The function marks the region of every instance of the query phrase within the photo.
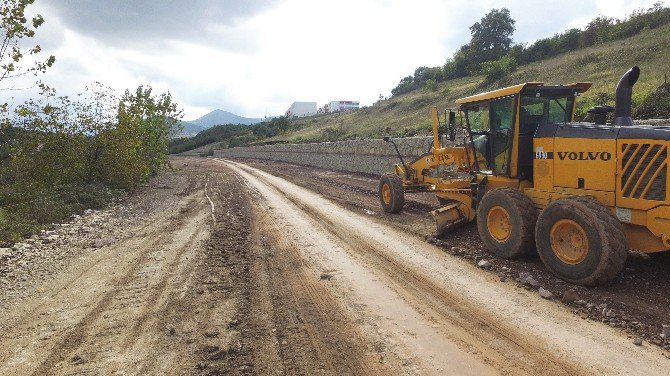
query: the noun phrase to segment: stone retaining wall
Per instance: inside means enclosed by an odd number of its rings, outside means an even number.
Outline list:
[[[215,150],[215,157],[228,158],[250,158],[280,161],[328,169],[374,174],[378,175],[391,171],[394,164],[400,162],[392,145],[380,139],[368,139],[306,144],[284,144],[244,147]],[[432,137],[423,136],[394,139],[403,157],[408,163],[429,150],[432,143]]]
[[[378,175],[392,171],[392,166],[399,161],[392,145],[380,139],[368,139],[306,144],[283,144],[234,148],[228,149],[215,150],[214,156],[224,158],[249,158],[282,161],[302,165],[312,166],[320,168],[373,174]],[[397,144],[402,155],[408,163],[429,150],[432,143],[432,137],[428,136],[393,139]],[[666,124],[670,124],[670,120],[647,120],[639,122],[655,124],[655,122]],[[459,134],[458,139],[462,139],[462,134]],[[444,145],[446,140],[442,139]]]

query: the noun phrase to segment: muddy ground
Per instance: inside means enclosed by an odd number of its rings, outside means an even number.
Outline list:
[[[482,249],[473,226],[463,227],[444,239],[434,239],[427,211],[438,204],[429,194],[412,197],[402,215],[384,215],[378,207],[374,177],[269,162],[245,161],[245,165],[209,158],[173,158],[173,170],[107,210],[85,214],[4,252],[0,259],[0,375],[165,374],[248,375],[289,374],[458,374],[485,375],[662,374],[670,364],[665,350],[646,341],[637,347],[629,337],[641,335],[653,342],[668,316],[668,295],[660,286],[668,286],[667,258],[630,260],[624,274],[609,286],[596,289],[574,288],[547,274],[538,259],[511,261],[495,259]],[[535,289],[514,281],[520,271],[527,271],[560,299],[569,289],[577,293],[569,303],[539,298]],[[484,258],[492,265],[485,270],[475,265]]]

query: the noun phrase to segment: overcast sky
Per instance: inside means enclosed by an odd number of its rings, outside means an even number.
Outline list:
[[[46,19],[44,26],[38,29],[37,42],[43,46],[44,55],[55,54],[57,64],[40,78],[66,96],[81,92],[87,84],[99,81],[119,91],[146,83],[161,91],[170,91],[185,110],[185,120],[195,119],[216,108],[251,117],[283,114],[293,101],[316,101],[320,106],[331,100],[360,100],[362,105],[372,104],[380,94],[388,95],[400,78],[412,73],[417,66],[440,66],[457,48],[469,41],[469,27],[492,8],[508,7],[516,22],[515,42],[531,42],[571,27],[580,27],[599,14],[620,18],[639,8],[651,6],[657,0],[525,0],[505,1],[483,0],[341,0],[335,1],[295,0],[38,0],[32,8]],[[3,90],[0,94],[21,100],[22,92]]]

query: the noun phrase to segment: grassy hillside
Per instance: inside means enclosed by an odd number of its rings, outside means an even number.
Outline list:
[[[364,137],[376,137],[386,134],[401,136],[428,133],[431,125],[430,108],[435,105],[441,108],[454,107],[456,99],[476,93],[523,82],[534,81],[557,84],[585,81],[593,82],[593,87],[578,100],[580,116],[594,104],[604,104],[603,100],[613,105],[615,87],[621,75],[633,65],[639,65],[643,73],[634,89],[634,104],[639,104],[643,98],[663,83],[664,74],[670,74],[670,24],[650,31],[645,31],[631,38],[591,47],[568,53],[549,59],[519,67],[517,71],[504,79],[485,86],[483,76],[461,78],[440,83],[434,92],[417,90],[353,112],[315,116],[294,120],[294,128],[299,130],[273,137],[267,141],[282,141],[297,142]]]
[[[252,144],[317,142],[361,138],[371,138],[389,135],[397,137],[430,134],[431,130],[430,108],[436,106],[441,109],[456,107],[455,100],[470,95],[520,83],[537,81],[549,84],[564,84],[576,82],[593,82],[592,88],[578,99],[577,120],[583,120],[588,109],[595,105],[614,105],[614,92],[621,75],[634,65],[640,66],[642,74],[634,88],[633,107],[642,109],[645,117],[670,117],[670,85],[662,87],[665,74],[670,74],[670,24],[650,30],[645,30],[632,37],[585,48],[522,66],[498,81],[487,83],[484,76],[472,76],[449,80],[439,83],[433,91],[418,89],[351,112],[319,115],[292,120],[280,118],[243,129],[232,129],[228,126],[222,126],[203,132],[194,138],[174,140],[170,148],[171,152],[211,153],[213,149]]]

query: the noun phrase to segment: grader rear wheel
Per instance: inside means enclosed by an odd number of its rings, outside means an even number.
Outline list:
[[[390,213],[399,213],[402,209],[404,205],[404,191],[402,181],[396,174],[386,174],[381,177],[379,187],[379,197],[381,205],[385,212]]]
[[[534,248],[534,241],[533,232],[538,214],[531,200],[518,190],[509,188],[502,188],[489,191],[483,198],[478,207],[477,220],[477,226],[480,237],[486,247],[497,255],[506,258],[513,258],[530,253]]]
[[[603,284],[611,280],[623,269],[627,255],[627,246],[624,230],[619,220],[605,207],[590,197],[569,197],[554,201],[545,208],[539,217],[536,228],[536,241],[539,255],[546,267],[555,275],[565,280],[576,284],[587,285]]]

